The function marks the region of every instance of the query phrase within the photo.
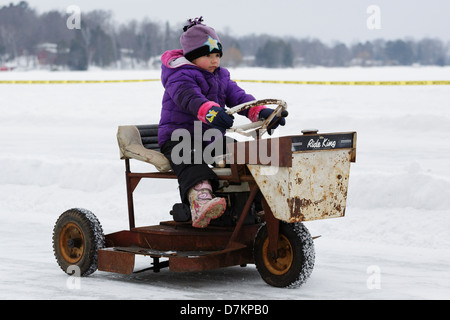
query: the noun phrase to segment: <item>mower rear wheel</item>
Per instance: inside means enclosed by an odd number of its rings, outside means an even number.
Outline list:
[[[254,258],[257,269],[264,281],[272,286],[293,288],[298,287],[304,283],[309,277],[313,270],[315,257],[314,244],[311,235],[305,226],[301,223],[297,223],[289,224],[284,222],[280,222],[279,236],[278,241],[277,257],[274,259],[269,251],[269,239],[266,225],[263,224],[256,235],[254,243]]]
[[[79,267],[79,276],[86,276],[91,274],[97,270],[97,260],[98,262],[97,250],[104,247],[104,237],[101,225],[95,215],[88,210],[75,208],[68,210],[59,217],[54,227],[53,234],[53,246],[54,254],[58,264],[64,272],[70,274],[74,271],[73,267]]]

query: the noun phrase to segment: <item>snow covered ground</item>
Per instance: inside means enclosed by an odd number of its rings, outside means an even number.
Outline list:
[[[115,135],[118,125],[157,123],[163,89],[159,82],[143,83],[35,85],[0,85],[0,299],[222,299],[245,300],[278,299],[450,299],[450,210],[447,202],[450,196],[450,86],[333,86],[244,83],[239,84],[258,98],[281,98],[288,102],[290,115],[286,126],[281,129],[280,135],[298,134],[302,128],[316,127],[322,132],[358,131],[357,160],[351,169],[346,217],[305,223],[313,236],[322,235],[315,241],[316,261],[311,278],[300,289],[275,289],[264,283],[254,266],[228,268],[198,273],[178,274],[165,269],[158,273],[148,272],[126,275],[99,272],[75,282],[61,271],[54,258],[52,250],[52,230],[57,217],[68,208],[83,207],[94,212],[102,224],[105,234],[128,228],[123,163],[120,159]],[[283,70],[251,69],[231,70],[234,79],[295,80],[449,80],[450,68],[367,68],[332,69],[320,68]],[[136,225],[147,225],[170,219],[168,212],[178,196],[175,182],[143,180],[135,192]],[[142,79],[159,78],[159,71],[93,71],[80,73],[20,72],[0,73],[0,80],[57,79],[65,80]],[[150,258],[137,258],[136,269],[148,267]],[[133,168],[148,171],[149,167],[136,163]]]

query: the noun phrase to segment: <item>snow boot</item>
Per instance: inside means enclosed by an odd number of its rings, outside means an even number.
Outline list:
[[[211,220],[218,218],[223,214],[226,208],[226,202],[224,198],[213,198],[212,192],[212,188],[210,184],[207,180],[204,180],[199,183],[189,190],[188,195],[190,206],[192,219],[192,223],[193,227],[199,228],[203,228],[207,227]]]

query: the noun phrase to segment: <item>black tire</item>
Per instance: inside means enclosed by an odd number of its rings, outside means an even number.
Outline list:
[[[97,270],[97,263],[98,259],[97,250],[104,247],[104,235],[101,225],[95,215],[88,210],[75,208],[66,211],[59,217],[54,227],[53,234],[53,246],[54,254],[58,264],[65,273],[69,274],[73,274],[73,266],[79,267],[80,272],[79,276],[88,276]]]
[[[297,223],[289,224],[284,222],[280,222],[278,246],[278,259],[273,259],[268,252],[268,235],[267,228],[265,223],[260,227],[255,238],[254,245],[254,258],[257,269],[264,281],[270,285],[277,287],[290,288],[295,288],[301,286],[310,276],[314,267],[315,253],[313,240],[307,228],[301,223]]]

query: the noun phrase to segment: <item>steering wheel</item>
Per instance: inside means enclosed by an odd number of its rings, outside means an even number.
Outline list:
[[[241,104],[227,110],[226,111],[228,115],[232,115],[238,112],[248,109],[252,107],[264,105],[278,105],[267,119],[262,120],[252,123],[236,126],[233,127],[227,130],[227,132],[235,132],[245,136],[250,136],[256,139],[256,138],[260,137],[270,129],[269,125],[274,118],[275,117],[287,117],[287,104],[285,101],[276,99],[265,99],[261,100],[256,100]]]

